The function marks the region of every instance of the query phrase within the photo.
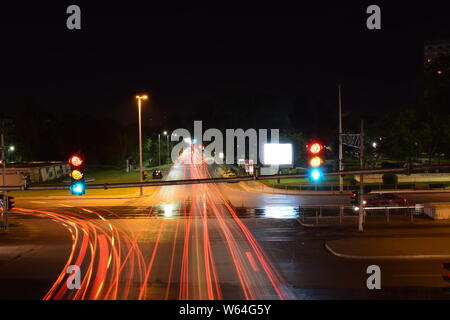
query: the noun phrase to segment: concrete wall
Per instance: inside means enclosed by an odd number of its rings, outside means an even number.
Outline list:
[[[8,173],[7,171],[6,178],[6,186],[20,186],[24,185],[26,181],[26,177],[23,175],[19,173]],[[3,186],[3,176],[0,171],[0,185]]]
[[[46,167],[41,168],[39,169],[40,173],[41,182],[44,182],[60,178],[65,176],[69,176],[70,169],[70,165],[68,164],[64,164],[60,165],[54,165]]]
[[[433,219],[437,220],[446,219],[450,219],[450,203],[428,203],[424,205],[424,213]]]
[[[7,185],[13,185],[11,186],[22,185],[27,180],[31,183],[36,183],[45,182],[57,179],[64,177],[68,177],[70,172],[70,165],[66,163],[56,163],[54,164],[44,164],[41,166],[38,165],[26,167],[19,167],[7,168]],[[2,184],[1,175],[1,169],[0,172],[0,185]]]

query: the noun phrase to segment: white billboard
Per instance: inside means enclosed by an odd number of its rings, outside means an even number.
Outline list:
[[[292,165],[293,161],[293,157],[292,144],[276,144],[269,143],[265,144],[264,143],[263,162],[264,165]]]

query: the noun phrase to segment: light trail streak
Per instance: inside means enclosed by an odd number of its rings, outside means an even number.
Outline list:
[[[156,204],[149,209],[141,209],[142,216],[135,220],[127,218],[107,208],[95,207],[84,208],[70,207],[51,210],[17,209],[18,212],[51,218],[68,230],[72,243],[69,256],[60,274],[43,299],[171,299],[222,299],[226,298],[261,299],[271,298],[288,299],[292,297],[286,285],[253,235],[239,217],[216,184],[162,187],[149,198]],[[187,163],[191,154],[187,148],[180,156],[174,173],[185,178],[206,178],[211,177],[206,163],[198,164]],[[66,271],[69,265],[78,265],[82,270],[83,276],[80,289],[75,291],[68,290],[66,284],[67,276]],[[163,290],[152,287],[156,278],[162,282]],[[225,283],[239,288],[231,293],[225,290]],[[154,210],[157,204],[165,209],[163,216],[157,216],[161,211]],[[201,156],[196,149],[192,156],[194,160]]]

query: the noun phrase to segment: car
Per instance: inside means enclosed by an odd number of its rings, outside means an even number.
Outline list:
[[[366,206],[370,206],[374,207],[381,206],[403,206],[407,205],[407,199],[406,199],[394,194],[384,193],[383,193],[373,196],[373,197],[366,200]]]
[[[223,171],[223,176],[226,177],[235,177],[236,175],[237,174],[232,171],[228,169],[227,169]]]
[[[152,174],[152,178],[155,179],[161,179],[163,178],[161,170],[154,170]]]

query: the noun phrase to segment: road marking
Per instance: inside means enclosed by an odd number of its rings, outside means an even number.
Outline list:
[[[36,203],[43,204],[47,202],[42,201],[29,201],[32,203]]]
[[[72,206],[64,204],[60,204],[60,206],[68,207],[72,207]]]

